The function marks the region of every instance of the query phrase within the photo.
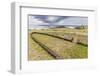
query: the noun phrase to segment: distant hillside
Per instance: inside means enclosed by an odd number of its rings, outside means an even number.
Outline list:
[[[74,28],[78,29],[87,28],[89,26],[85,25],[36,25],[38,26],[33,26],[35,27],[30,29],[43,29],[56,28]]]

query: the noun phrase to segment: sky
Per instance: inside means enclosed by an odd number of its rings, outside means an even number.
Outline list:
[[[71,26],[69,25],[77,26],[84,25],[88,25],[88,17],[74,16],[59,16],[45,15],[29,15],[29,27],[30,29],[35,28],[41,28],[55,26],[59,26],[63,25],[64,26]]]

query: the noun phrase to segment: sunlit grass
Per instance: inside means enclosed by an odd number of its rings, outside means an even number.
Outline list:
[[[69,34],[69,36],[72,35],[70,36],[78,37],[80,40],[81,41],[84,43],[85,42],[86,44],[87,34],[87,29],[80,29],[82,30],[78,29],[69,29],[63,28],[61,29],[42,29],[38,30],[34,29],[29,31],[28,42],[29,40],[28,44],[29,42],[28,59],[31,60],[50,60],[55,59],[49,54],[34,41],[32,39],[30,36],[30,33],[35,32],[39,32],[46,33],[59,36],[62,37],[66,37],[64,36]],[[38,34],[34,34],[34,37],[40,42],[44,44],[51,49],[56,53],[61,56],[65,59],[72,59],[87,58],[88,56],[88,47],[86,46],[81,45],[67,41],[66,41],[59,39],[48,36]]]
[[[47,60],[55,59],[50,55],[42,48],[36,43],[31,39],[30,34],[29,35],[29,43],[28,56],[28,60],[46,60],[49,59]]]
[[[66,41],[59,39],[48,36],[36,34],[34,34],[34,37],[40,42],[44,44],[50,48],[51,49],[55,51],[55,53],[56,53],[66,59],[71,58],[87,58],[87,47],[79,44],[74,43],[67,41]]]

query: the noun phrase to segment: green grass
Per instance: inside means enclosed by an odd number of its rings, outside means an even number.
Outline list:
[[[67,58],[65,59],[70,58],[86,58],[87,56],[87,47],[82,45],[77,44],[67,41],[66,41],[59,39],[48,36],[36,34],[34,34],[34,37],[40,42],[44,44],[50,48],[51,49],[55,51],[55,53],[56,53],[64,58]]]
[[[42,49],[37,43],[35,43],[31,38],[29,33],[29,39],[28,37],[29,41],[28,39],[29,46],[28,53],[28,60],[46,60],[49,59],[47,60],[55,59],[50,55],[44,50],[43,51],[43,47]]]
[[[57,54],[63,57],[63,59],[72,59],[87,58],[88,56],[88,47],[74,43],[67,41],[66,41],[52,37],[44,35],[36,34],[34,34],[34,37],[40,42],[44,44],[51,49]],[[65,37],[64,36],[69,34],[70,35],[72,36],[72,34],[75,38],[76,36],[79,37],[81,39],[80,42],[81,40],[85,41],[83,40],[87,41],[84,39],[87,39],[87,29],[80,29],[82,30],[76,29],[67,29],[64,28],[60,29],[47,29],[37,30],[33,29],[35,30],[30,30],[29,33],[29,50],[28,59],[31,60],[50,60],[55,59],[49,54],[35,42],[34,42],[30,36],[30,33],[33,32],[39,32],[46,33],[59,36],[61,37]]]

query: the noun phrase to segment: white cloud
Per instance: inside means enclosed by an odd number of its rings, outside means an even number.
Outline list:
[[[88,18],[78,17],[68,17],[70,18],[66,18],[54,24],[61,25],[80,25],[84,24],[87,25],[88,23]]]
[[[43,21],[34,17],[35,16],[29,16],[29,28],[34,28],[39,25],[48,25],[50,23],[46,23]]]
[[[88,18],[84,17],[70,17],[62,18],[58,16],[46,16],[46,18],[40,17],[38,18],[34,16],[29,16],[29,27],[30,29],[35,28],[45,28],[49,27],[45,25],[48,25],[50,26],[53,25],[80,25],[84,24],[87,25],[88,23]],[[45,26],[38,26],[40,25],[44,25]],[[58,20],[59,19],[61,20]],[[56,22],[57,21],[59,22]],[[51,23],[52,23],[52,24],[51,25]]]
[[[38,19],[33,16],[29,16],[29,25],[38,25],[49,24],[44,22],[43,21]]]
[[[57,20],[59,18],[56,16],[48,16],[47,20],[51,22],[53,22]]]

